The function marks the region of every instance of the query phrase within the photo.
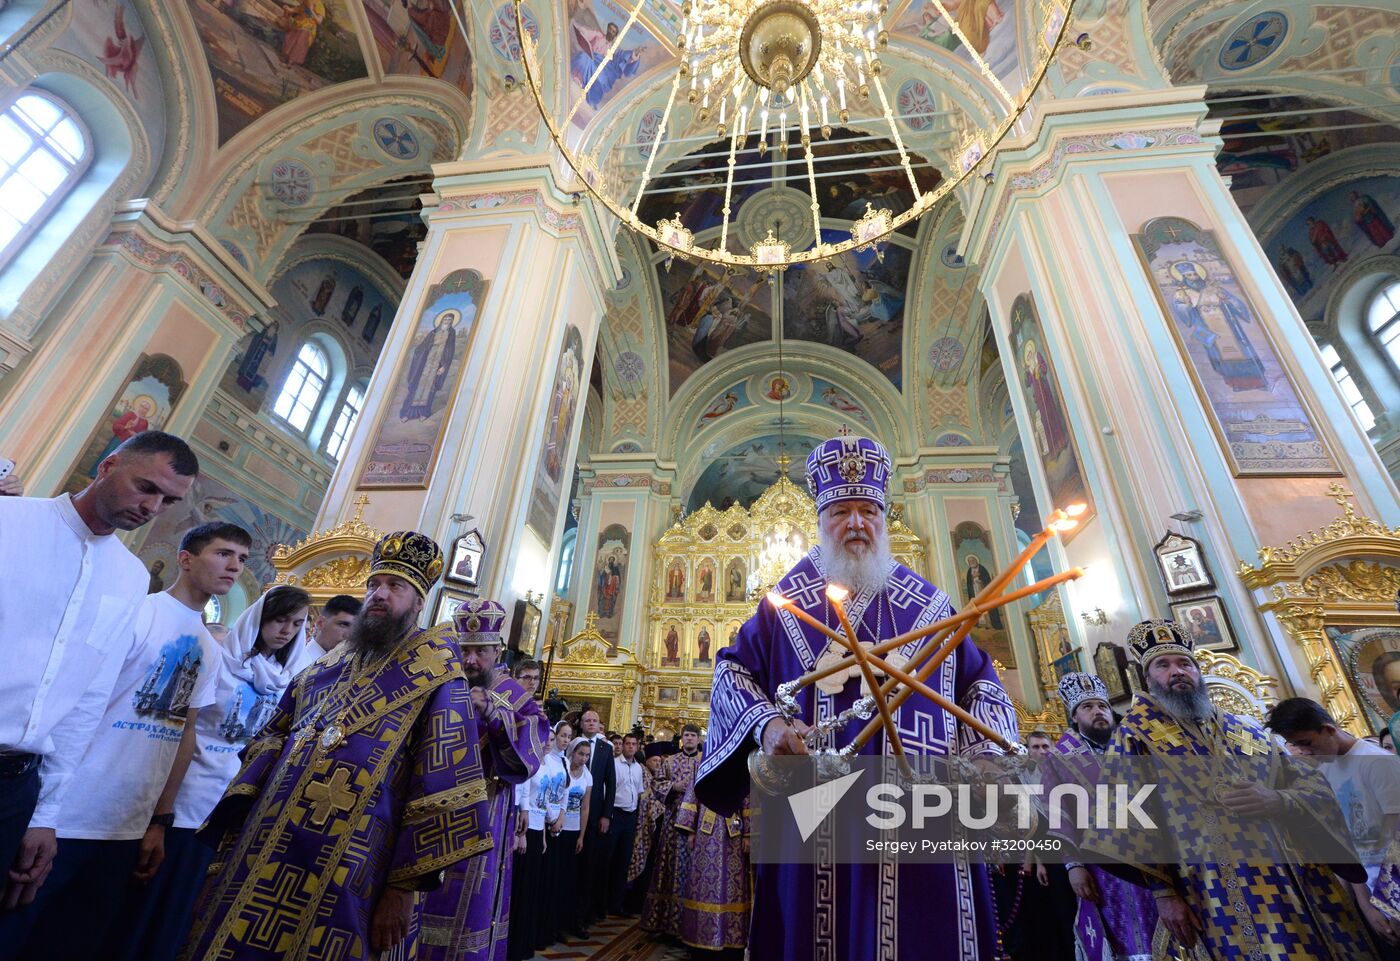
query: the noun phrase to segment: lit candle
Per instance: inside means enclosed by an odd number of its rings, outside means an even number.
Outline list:
[[[828,584],[826,594],[846,634],[847,644],[856,661],[879,711],[880,719],[895,755],[904,755],[904,749],[895,726],[890,708],[883,697],[877,696],[880,686],[871,667],[870,661],[858,640],[845,610],[844,601],[850,594],[846,589],[835,584]],[[892,673],[886,664],[886,673]]]
[[[845,79],[844,74],[837,77],[838,101],[839,108],[844,111],[846,107]]]

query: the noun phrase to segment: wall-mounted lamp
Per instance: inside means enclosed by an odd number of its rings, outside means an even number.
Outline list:
[[[1093,611],[1087,612],[1083,612],[1081,616],[1087,625],[1101,627],[1107,625],[1109,618],[1105,611],[1101,608],[1096,607]]]

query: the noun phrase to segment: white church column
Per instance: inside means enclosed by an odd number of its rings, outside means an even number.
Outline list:
[[[1261,616],[1235,572],[1240,561],[1338,516],[1327,487],[1336,481],[1355,491],[1360,509],[1390,525],[1400,522],[1395,487],[1321,362],[1312,339],[1213,163],[1220,144],[1200,99],[1202,87],[1050,104],[1031,141],[998,156],[987,186],[979,182],[966,242],[968,257],[983,265],[982,281],[1041,510],[1087,499],[1091,518],[1062,545],[1057,566],[1089,565],[1087,576],[1067,590],[1069,622],[1076,629],[1081,615],[1101,607],[1111,620],[1100,634],[1119,641],[1139,618],[1170,616],[1169,599],[1153,548],[1170,529],[1198,539],[1215,584],[1197,595],[1219,595],[1239,637],[1241,659],[1303,691],[1311,688],[1305,665],[1287,652],[1278,626]]]
[[[527,592],[544,594],[546,624],[559,538],[570,493],[583,404],[606,287],[617,273],[592,206],[561,189],[546,162],[536,159],[501,171],[498,161],[435,166],[437,203],[427,209],[428,232],[369,389],[366,405],[316,524],[321,530],[352,517],[360,494],[369,496],[363,519],[380,530],[415,528],[433,536],[449,554],[457,536],[477,529],[486,545],[473,591],[510,605]],[[448,583],[447,589],[462,594],[468,588]]]

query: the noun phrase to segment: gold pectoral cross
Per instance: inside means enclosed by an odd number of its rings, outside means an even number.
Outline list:
[[[452,658],[452,654],[450,650],[444,647],[433,648],[426,645],[417,649],[413,658],[406,668],[407,672],[414,675],[425,675],[429,678],[434,680],[450,671],[449,663]]]
[[[346,768],[338,768],[328,781],[311,782],[305,789],[304,796],[312,805],[310,823],[318,827],[323,826],[334,813],[349,810],[355,799],[355,793],[349,789],[350,774]]]

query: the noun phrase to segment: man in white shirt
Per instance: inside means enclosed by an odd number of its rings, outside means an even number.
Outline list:
[[[334,649],[348,637],[361,606],[360,600],[349,595],[342,594],[331,597],[322,608],[315,621],[314,632],[314,643],[319,646],[322,652],[327,653]],[[313,652],[319,657],[320,653]]]
[[[37,801],[56,811],[102,714],[133,636],[132,624],[150,579],[144,566],[114,535],[139,528],[185,496],[198,472],[198,460],[186,444],[174,435],[151,431],[133,436],[100,462],[95,480],[77,494],[48,498],[0,497],[0,658],[5,666],[0,677],[0,813],[0,865],[9,867],[2,910],[31,902],[50,869],[57,847],[53,824],[29,823]]]
[[[605,735],[599,713],[591,707],[584,710],[580,718],[582,736],[590,742],[591,750],[589,765],[593,789],[589,801],[588,821],[585,839],[583,883],[589,888],[580,894],[585,901],[583,914],[589,925],[605,916],[608,910],[609,882],[613,841],[610,831],[615,789],[615,771],[612,745]],[[587,935],[587,925],[579,933]]]
[[[1360,910],[1381,943],[1383,961],[1400,958],[1400,927],[1371,905],[1370,889],[1380,871],[1385,851],[1400,822],[1400,758],[1339,728],[1322,705],[1307,698],[1288,698],[1275,705],[1266,721],[1269,728],[1284,739],[1292,753],[1320,762],[1323,774],[1336,796],[1360,861],[1367,869],[1367,881],[1352,884]]]
[[[644,764],[637,758],[639,743],[636,733],[629,733],[623,736],[621,743],[621,756],[614,760],[615,786],[613,813],[610,831],[614,836],[608,883],[609,912],[614,915],[623,915],[627,876],[636,834],[639,803],[645,788]]]
[[[213,703],[221,650],[203,626],[202,613],[211,596],[227,594],[241,574],[251,548],[251,535],[236,525],[210,522],[185,532],[178,551],[179,578],[169,590],[147,596],[136,619],[136,638],[123,662],[107,708],[59,807],[41,801],[31,822],[56,826],[61,845],[51,873],[32,905],[0,918],[0,957],[41,956],[75,960],[101,956],[119,940],[115,922],[123,900],[115,895],[133,880],[143,884],[153,876],[163,857],[165,831],[173,821],[174,801],[195,749],[195,723],[200,709]]]

